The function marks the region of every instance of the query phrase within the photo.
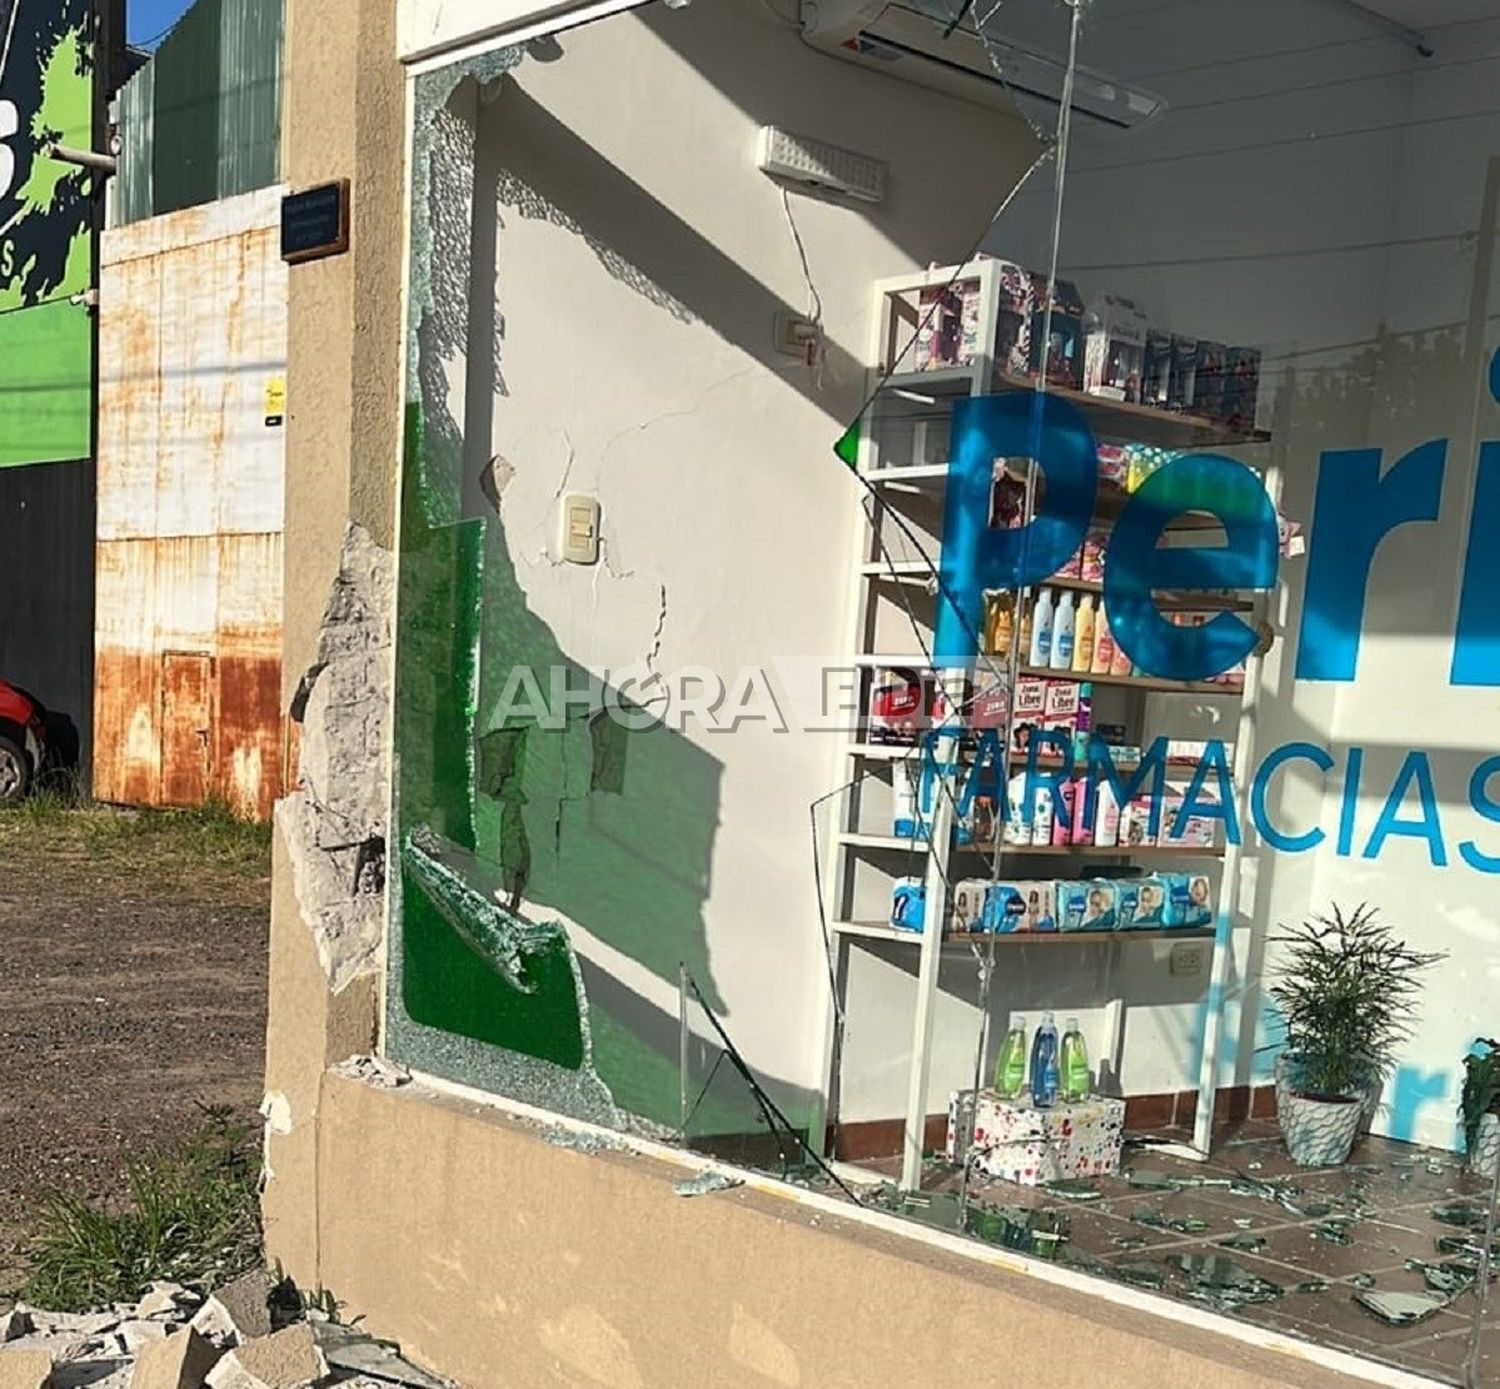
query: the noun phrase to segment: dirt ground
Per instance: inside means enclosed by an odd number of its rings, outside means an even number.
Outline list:
[[[0,813],[0,1249],[0,1294],[11,1281],[37,1189],[62,1185],[105,1197],[121,1190],[124,1159],[133,1150],[192,1131],[202,1117],[197,1104],[230,1104],[252,1117],[262,1091],[270,853],[266,834],[212,815],[25,810]]]

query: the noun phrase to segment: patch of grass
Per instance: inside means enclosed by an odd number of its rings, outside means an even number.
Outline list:
[[[128,862],[132,870],[148,872],[156,879],[170,881],[205,873],[232,878],[263,877],[269,873],[272,826],[243,818],[226,802],[217,800],[189,809],[131,809],[92,803],[82,796],[76,783],[43,784],[18,805],[0,809],[0,845],[14,845],[17,850],[44,849],[107,866]]]
[[[259,1155],[254,1128],[223,1107],[205,1107],[203,1124],[184,1141],[151,1149],[127,1159],[128,1200],[116,1210],[65,1189],[44,1194],[28,1254],[29,1274],[18,1295],[27,1303],[51,1310],[80,1311],[112,1302],[137,1300],[153,1280],[166,1279],[205,1291],[262,1263],[262,1245],[257,1194]]]

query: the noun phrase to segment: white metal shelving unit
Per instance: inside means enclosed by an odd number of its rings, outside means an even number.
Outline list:
[[[970,366],[886,375],[889,364],[901,361],[921,319],[917,303],[922,290],[946,286],[956,278],[953,266],[876,284],[868,378],[876,402],[861,428],[857,469],[868,484],[866,515],[858,526],[849,568],[856,588],[847,640],[851,663],[859,670],[859,726],[838,754],[838,784],[852,787],[825,857],[837,1005],[829,1039],[828,1118],[837,1124],[850,949],[879,945],[916,949],[919,958],[902,1147],[902,1186],[919,1186],[930,1082],[934,1011],[943,952],[992,943],[1000,967],[1010,951],[1031,948],[1123,951],[1131,942],[1202,939],[1214,941],[1207,996],[1200,1013],[1198,1100],[1191,1154],[1206,1155],[1211,1131],[1222,1007],[1233,949],[1239,874],[1239,848],[1006,847],[1005,859],[1044,859],[1054,872],[1060,861],[1222,860],[1216,924],[1213,928],[999,936],[947,936],[948,884],[958,878],[984,876],[987,860],[951,844],[951,803],[939,795],[928,841],[914,841],[861,828],[862,776],[919,754],[914,748],[865,741],[871,673],[883,668],[933,670],[919,650],[882,650],[878,609],[883,589],[927,589],[940,553],[941,519],[926,558],[908,553],[910,543],[889,544],[889,514],[917,509],[940,515],[947,478],[948,419],[954,399],[1034,387],[1034,382],[997,371],[994,356],[1000,292],[998,262],[981,260],[963,270],[962,280],[979,282],[980,340]],[[1100,440],[1154,444],[1181,450],[1266,443],[1269,433],[1234,431],[1215,420],[1049,387],[1083,411]],[[898,854],[926,884],[924,930],[909,933],[854,909],[857,863],[897,878],[888,866]],[[1220,684],[1092,674],[1075,678],[1141,695],[1185,694],[1239,699],[1241,710],[1235,749],[1235,786],[1243,788],[1254,722],[1244,717],[1258,678],[1259,657],[1250,657],[1242,691]],[[884,407],[894,400],[915,404],[905,462],[890,461]],[[1163,609],[1262,611],[1262,599],[1211,600],[1163,594],[1157,600]],[[1119,1061],[1125,1000],[1113,998],[1106,1006],[1105,1030]],[[1097,518],[1105,526],[1124,499],[1122,489],[1102,489]],[[1098,593],[1099,584],[1049,579],[1044,585]],[[1186,530],[1217,523],[1190,513],[1176,523]],[[1020,667],[1020,673],[1069,679],[1067,672]],[[962,758],[955,739],[942,739],[951,757]],[[964,854],[966,871],[954,871]]]

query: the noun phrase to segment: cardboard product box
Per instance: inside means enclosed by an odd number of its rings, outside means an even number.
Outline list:
[[[1034,278],[1031,272],[1011,262],[1001,260],[996,265],[999,282],[999,302],[995,362],[999,370],[1012,376],[1025,377],[1030,370],[1032,333],[1031,326],[1036,305]]]
[[[1059,279],[1051,287],[1050,338],[1044,346],[1041,339],[1046,321],[1047,299],[1046,276],[1033,275],[1033,306],[1031,326],[1030,372],[1034,374],[1042,370],[1045,356],[1046,379],[1051,385],[1081,391],[1083,382],[1083,304],[1076,288],[1071,282]]]
[[[1084,391],[1111,399],[1138,403],[1141,397],[1145,344],[1148,327],[1146,316],[1132,300],[1106,293],[1093,302],[1085,319]]]
[[[969,711],[969,726],[976,730],[1003,730],[1008,722],[1010,707],[1010,696],[1008,680],[1004,673],[982,668],[976,673],[973,698]]]
[[[1045,710],[1048,681],[1041,677],[1028,677],[1018,679],[1016,690],[1014,723],[1012,733],[1012,745],[1015,752],[1024,754],[1029,746],[1032,733],[1041,727]]]
[[[1258,402],[1258,390],[1261,355],[1259,351],[1249,348],[1232,347],[1227,350],[1223,399],[1222,416],[1226,423],[1234,429],[1248,431],[1255,427]]]
[[[1198,343],[1196,339],[1174,334],[1172,338],[1168,389],[1167,408],[1176,411],[1190,410],[1194,399]]]
[[[1167,408],[1171,381],[1172,359],[1172,334],[1153,328],[1148,330],[1145,347],[1142,386],[1142,403],[1159,408]]]
[[[1065,1179],[1114,1175],[1119,1171],[1126,1103],[1121,1099],[1097,1097],[1040,1110],[1032,1106],[1028,1096],[1006,1101],[990,1090],[981,1090],[974,1102],[970,1156],[979,1170],[996,1178],[1033,1186]],[[965,1108],[968,1095],[959,1094],[950,1098],[950,1144],[956,1149],[967,1126]]]
[[[1198,415],[1213,419],[1222,419],[1224,390],[1224,378],[1227,355],[1227,348],[1221,343],[1199,340],[1197,346],[1192,402],[1186,408]]]
[[[917,304],[918,326],[912,349],[912,367],[918,373],[954,365],[960,331],[962,306],[959,298],[951,287],[932,287],[921,291]]]

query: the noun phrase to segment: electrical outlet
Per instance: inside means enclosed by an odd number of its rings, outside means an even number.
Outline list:
[[[1202,941],[1186,941],[1173,944],[1170,954],[1170,973],[1174,976],[1192,976],[1202,974],[1206,968],[1207,958],[1207,944]]]

